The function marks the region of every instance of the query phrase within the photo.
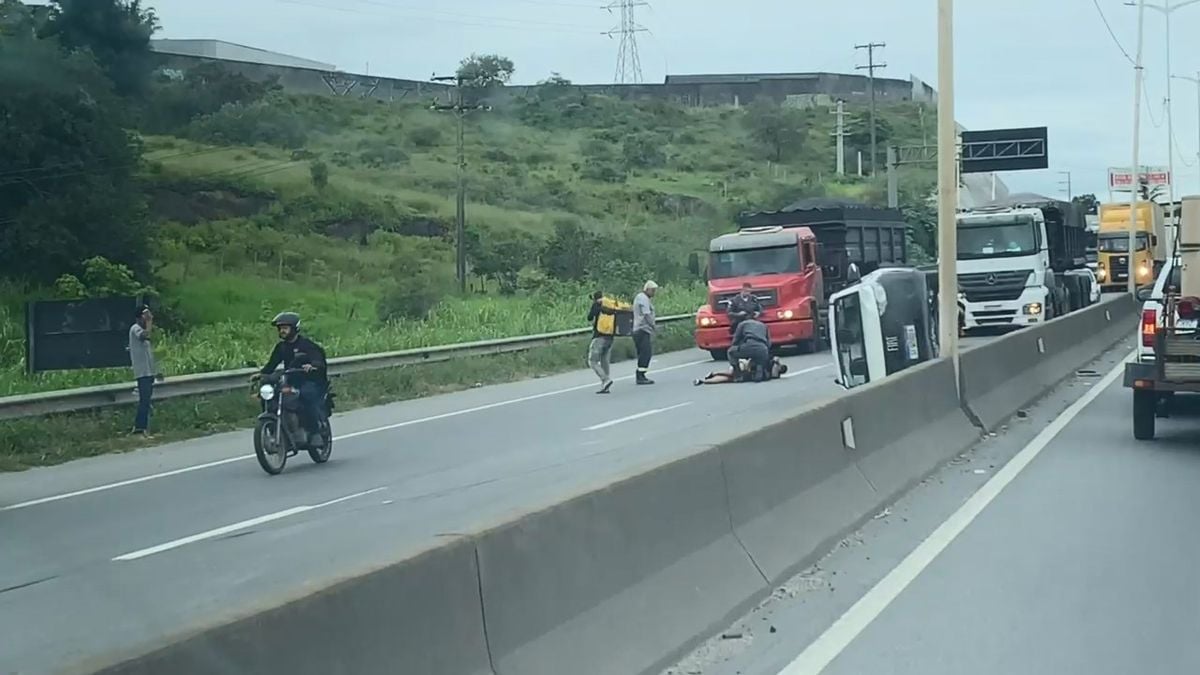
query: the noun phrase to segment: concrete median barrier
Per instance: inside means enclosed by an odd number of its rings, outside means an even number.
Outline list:
[[[547,509],[481,535],[477,544],[488,636],[497,675],[628,674],[649,672],[697,637],[716,629],[765,589],[765,581],[734,537],[728,514],[720,455],[708,449]]]
[[[730,508],[736,533],[767,578],[774,582],[805,566],[909,486],[976,441],[980,433],[961,410],[955,391],[953,367],[949,361],[936,361],[868,386],[803,412],[792,418],[720,446],[728,482]]]
[[[1018,331],[963,353],[960,358],[961,395],[966,406],[990,431],[996,429],[1017,412],[1040,398],[1056,384],[1118,342],[1130,336],[1136,328],[1137,305],[1129,296],[1121,296],[1034,328]]]
[[[474,547],[470,541],[459,541],[434,549],[404,561],[334,585],[297,600],[175,641],[162,649],[95,672],[107,675],[194,675],[218,673],[278,673],[324,675],[358,675],[408,673],[435,675],[486,675],[491,673],[484,631]]]

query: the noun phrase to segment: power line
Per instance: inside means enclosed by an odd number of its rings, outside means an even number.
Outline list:
[[[605,7],[611,12],[614,8],[620,10],[620,24],[606,33],[610,38],[619,33],[620,42],[614,79],[615,84],[642,83],[642,71],[637,41],[637,33],[649,31],[635,21],[635,7],[649,7],[649,3],[642,0],[617,0]]]
[[[1093,4],[1099,16],[1112,40],[1117,47],[1129,63],[1136,66],[1136,61],[1123,46],[1118,39],[1100,5],[1098,0],[1093,0]]]
[[[558,27],[587,29],[591,27],[585,25],[525,19],[516,19],[505,17],[488,16],[471,13],[465,13],[431,9],[409,5],[402,5],[382,0],[349,0],[361,4],[375,6],[395,10],[409,11],[476,20],[507,22],[512,22],[524,24]]]

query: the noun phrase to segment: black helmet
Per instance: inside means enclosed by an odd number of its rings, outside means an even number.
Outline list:
[[[293,330],[297,332],[299,331],[301,322],[300,317],[297,313],[284,311],[278,314],[272,321],[272,325],[276,327],[283,325],[290,326]]]

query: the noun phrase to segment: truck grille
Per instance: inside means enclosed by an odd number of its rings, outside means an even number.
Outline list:
[[[1111,267],[1110,274],[1112,281],[1125,281],[1128,279],[1129,265],[1129,260],[1128,256],[1111,256],[1110,261]]]
[[[1032,270],[1019,270],[995,272],[964,274],[958,275],[959,290],[964,294],[968,302],[988,302],[1009,301],[1018,299],[1023,292],[1028,278],[1032,274]]]
[[[764,308],[774,307],[778,305],[778,294],[776,289],[752,289],[752,294],[757,298]],[[731,299],[738,295],[740,291],[724,293],[717,295],[714,304],[714,309],[725,312]]]

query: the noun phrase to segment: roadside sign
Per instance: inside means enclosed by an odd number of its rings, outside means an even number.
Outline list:
[[[1166,167],[1153,167],[1143,166],[1139,172],[1139,182],[1144,183],[1148,189],[1165,188],[1171,185],[1171,175]],[[1136,186],[1132,170],[1127,167],[1112,167],[1108,168],[1109,186],[1110,192],[1128,192],[1133,190]]]
[[[1040,169],[1048,168],[1047,127],[1000,129],[962,132],[961,173],[987,173],[1001,171]]]

